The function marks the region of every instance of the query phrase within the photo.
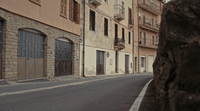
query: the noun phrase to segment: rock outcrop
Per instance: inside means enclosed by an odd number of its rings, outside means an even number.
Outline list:
[[[200,0],[176,0],[170,2],[165,5],[163,10],[160,30],[159,35],[160,36],[158,50],[156,59],[153,66],[154,70],[154,79],[157,89],[157,95],[160,107],[160,111],[200,111]]]

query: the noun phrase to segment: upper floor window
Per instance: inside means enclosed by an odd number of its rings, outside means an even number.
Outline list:
[[[122,28],[122,39],[125,40],[125,30],[126,29]]]
[[[152,26],[154,26],[154,19],[152,17]]]
[[[108,36],[108,19],[106,18],[104,18],[104,35]]]
[[[69,0],[69,19],[75,22],[80,23],[80,5],[77,1],[73,0]]]
[[[129,36],[128,43],[131,44],[131,32],[129,32]]]
[[[30,1],[39,5],[41,4],[41,0],[30,0]]]
[[[90,28],[89,26],[90,30],[96,31],[95,30],[95,12],[91,10],[90,11]]]
[[[108,3],[108,0],[103,0],[107,3]]]
[[[67,16],[67,0],[61,0],[61,7],[60,14],[65,17]]]

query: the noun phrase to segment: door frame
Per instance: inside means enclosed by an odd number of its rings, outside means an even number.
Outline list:
[[[142,63],[142,58],[145,58],[144,61],[144,66],[143,69],[144,67],[143,71],[141,66],[141,72],[146,72],[146,57],[145,55],[141,55],[141,59],[140,57],[141,61],[141,65]]]
[[[105,51],[97,50],[96,51],[96,75],[101,75],[105,74],[105,62],[106,64],[105,60],[106,56],[105,58]],[[100,74],[102,73],[98,73],[97,67],[97,63],[98,59],[97,61],[98,53],[98,52],[102,52],[103,54],[103,71],[102,72],[104,73]]]
[[[57,76],[56,73],[56,53],[55,53],[54,57],[55,55],[55,60],[54,58],[55,64],[54,62],[55,66],[54,64],[55,69],[54,72],[56,77],[62,76],[73,75],[73,68],[74,62],[73,64],[74,60],[73,56],[74,58],[74,52],[73,54],[74,48],[74,43],[70,40],[67,38],[63,37],[59,37],[55,39],[55,43],[57,39],[57,41],[66,42],[67,44],[67,42],[71,44],[72,47],[71,52],[71,74],[61,75],[60,76],[60,72]],[[56,52],[56,47],[55,45],[55,49],[54,52]],[[56,45],[56,43],[54,44]],[[60,45],[60,44],[59,43],[59,45]]]
[[[46,42],[46,35],[41,32],[34,29],[24,28],[20,29],[18,29],[18,40],[17,44],[18,42],[17,49],[17,78],[18,80],[35,79],[44,77],[45,73],[45,72],[44,68],[46,64],[45,61],[45,56],[46,50],[45,46]],[[32,51],[34,50],[34,46],[35,47],[35,56],[30,57],[30,52],[29,53],[29,57],[27,57],[27,35],[26,36],[26,46],[25,51],[26,49],[25,55],[26,57],[23,57],[23,45],[22,46],[22,54],[20,58],[19,55],[19,45],[22,44],[23,44],[23,40],[24,40],[22,35],[22,43],[19,43],[20,37],[20,31],[22,31],[22,33],[26,32],[26,34],[29,33],[35,34],[36,35],[31,37],[33,37],[33,41],[32,39],[31,41],[29,37],[29,42],[32,42]],[[29,60],[30,59],[34,59],[34,72],[33,76],[35,77],[31,78],[28,78],[26,72],[27,65],[26,64],[27,60]],[[24,58],[25,60],[24,78],[20,78],[19,74],[18,73],[19,68],[18,65],[19,59],[21,59]],[[39,67],[37,68],[36,68],[37,66],[36,61],[41,61],[38,59],[43,59],[42,66],[44,67],[42,68],[43,70],[42,74],[38,76],[43,76],[41,77],[37,77],[38,75],[37,76],[37,71],[41,71]],[[37,47],[37,43],[39,44],[38,48],[41,48],[41,52],[40,56],[38,52],[38,57],[36,57],[36,51],[38,51],[40,50],[36,48]],[[41,41],[41,45],[40,47],[40,42],[38,41],[37,40],[37,35],[39,40],[41,35],[42,36],[44,41],[43,42]],[[35,39],[35,45],[34,42],[34,37]],[[42,44],[43,46],[43,50],[42,49]],[[30,51],[30,47],[29,46],[29,51]],[[43,52],[43,56],[42,53],[42,51]],[[33,54],[33,52],[31,53]]]
[[[129,73],[129,59],[129,55],[125,55],[125,73]],[[128,69],[126,71],[126,65],[128,65]],[[128,62],[126,59],[126,57],[128,57]],[[126,63],[127,61],[128,63]]]

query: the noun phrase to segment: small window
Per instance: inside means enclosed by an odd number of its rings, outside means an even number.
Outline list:
[[[107,3],[108,3],[108,0],[103,0]]]
[[[155,45],[154,40],[154,36],[152,36],[152,45]]]
[[[41,4],[41,0],[28,0],[36,4],[40,5]]]
[[[95,12],[91,10],[90,11],[90,30],[96,31],[95,30]]]
[[[104,18],[104,35],[108,36],[108,19]]]
[[[60,11],[60,15],[66,17],[67,15],[67,10],[66,12],[67,8],[67,0],[61,0],[61,5],[60,9],[61,7]]]
[[[152,17],[152,26],[154,26],[154,19]]]
[[[69,0],[69,19],[77,23],[80,23],[80,4],[74,0]]]
[[[129,32],[129,44],[131,44],[131,32]]]
[[[140,32],[140,40],[142,37],[142,32]]]
[[[124,38],[125,36],[125,31],[123,27],[122,30],[122,39],[125,40]]]

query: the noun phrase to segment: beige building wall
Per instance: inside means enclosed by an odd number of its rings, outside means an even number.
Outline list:
[[[31,0],[0,0],[0,8],[5,9],[16,14],[38,21],[60,29],[63,30],[67,31],[74,34],[79,35],[81,34],[80,25],[81,24],[78,24],[69,20],[69,0],[67,0],[67,17],[64,17],[60,16],[60,9],[61,5],[60,0],[41,0],[41,2],[42,3],[38,4],[31,2]],[[81,0],[75,0],[79,3],[81,3]]]
[[[86,26],[85,37],[85,75],[88,76],[96,76],[96,52],[99,51],[104,51],[104,74],[108,75],[115,74],[116,74],[115,69],[115,54],[116,50],[114,49],[115,33],[115,24],[119,25],[118,26],[118,38],[122,38],[122,28],[126,29],[125,30],[125,48],[119,51],[118,66],[118,70],[117,74],[124,74],[125,72],[125,55],[129,55],[129,73],[133,73],[132,50],[133,42],[132,29],[129,27],[128,22],[128,7],[132,9],[132,1],[130,0],[117,0],[119,4],[122,4],[122,1],[124,1],[125,5],[125,19],[120,21],[114,19],[114,13],[115,15],[114,7],[115,1],[113,0],[109,0],[107,4],[104,0],[101,0],[101,5],[97,6],[93,5],[94,4],[89,3],[89,0],[86,0],[86,14],[85,12],[86,19],[85,28]],[[89,29],[90,21],[90,10],[91,10],[95,12],[95,31],[93,31]],[[104,18],[108,18],[108,36],[104,36]],[[128,40],[128,36],[130,31],[131,33],[131,42],[129,45]],[[82,57],[81,59],[81,65],[80,67],[82,71]],[[81,46],[81,52],[82,50],[82,44]]]
[[[139,57],[139,59],[137,59],[137,66],[138,70],[134,72],[139,72],[139,73],[143,72],[143,69],[141,67],[141,58],[144,57],[145,57],[145,72],[150,72],[150,67],[152,67],[151,63],[149,63],[149,56],[153,57],[154,61],[155,60],[157,51],[157,46],[159,38],[158,31],[159,28],[155,28],[156,22],[155,24],[155,20],[157,20],[158,27],[159,27],[161,20],[161,12],[159,9],[160,14],[156,14],[151,12],[152,11],[151,8],[153,9],[155,9],[155,6],[154,8],[151,7],[151,0],[145,0],[146,5],[149,5],[150,8],[149,8],[143,8],[141,5],[142,2],[143,4],[143,0],[137,0],[138,4],[136,3],[139,8],[137,12],[138,14],[137,19],[136,19],[138,22],[138,26],[135,27],[138,27],[138,31],[135,38],[135,42],[137,42],[135,45],[134,55],[135,57]],[[141,27],[143,24],[143,15],[145,15],[146,19],[147,22],[151,22],[152,18],[154,19],[154,27],[153,29],[151,25],[149,29],[149,26],[145,27]],[[162,9],[163,5],[160,0],[153,0],[153,4],[157,3],[157,10],[161,7]],[[144,46],[144,31],[146,34],[146,43]],[[152,37],[153,35],[154,37],[154,46],[153,44]],[[142,35],[140,37],[140,33],[141,31]],[[148,4],[149,2],[150,4]],[[138,46],[138,50],[137,48]],[[155,31],[152,31],[153,30]]]

